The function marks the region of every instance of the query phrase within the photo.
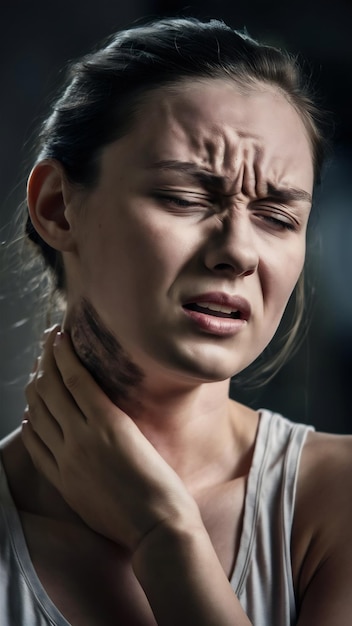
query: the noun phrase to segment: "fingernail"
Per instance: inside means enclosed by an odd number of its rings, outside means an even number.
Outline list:
[[[40,342],[40,348],[43,349],[49,337],[51,332],[53,331],[53,327],[49,328],[47,328],[43,333]]]
[[[63,330],[59,330],[56,334],[54,341],[53,346],[56,347],[63,341],[65,334]]]

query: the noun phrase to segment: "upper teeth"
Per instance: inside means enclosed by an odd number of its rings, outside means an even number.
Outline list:
[[[196,305],[203,308],[207,308],[211,310],[229,314],[236,312],[231,307],[224,305],[211,302],[202,302],[200,303],[196,302]]]

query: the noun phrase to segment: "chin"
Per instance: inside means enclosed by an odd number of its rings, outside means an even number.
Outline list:
[[[187,352],[173,352],[166,355],[157,354],[151,369],[148,366],[144,367],[144,371],[153,371],[154,368],[162,370],[167,373],[169,377],[174,377],[176,382],[177,379],[188,380],[190,384],[199,384],[221,382],[231,379],[235,375],[246,368],[251,363],[247,359],[240,362],[234,362],[233,354],[229,355],[228,350],[224,351],[218,349],[194,351],[187,350]]]

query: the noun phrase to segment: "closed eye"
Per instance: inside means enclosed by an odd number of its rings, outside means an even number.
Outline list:
[[[163,203],[170,206],[182,209],[191,209],[195,208],[209,209],[212,205],[211,201],[206,199],[206,198],[195,195],[194,197],[191,196],[187,198],[183,196],[176,194],[169,194],[160,192],[155,194],[155,197]]]
[[[294,231],[296,230],[296,226],[293,222],[284,220],[270,215],[262,215],[263,219],[268,223],[274,227],[278,229],[280,229]]]
[[[256,217],[263,221],[268,227],[272,228],[277,231],[295,231],[299,229],[299,224],[294,218],[275,210],[269,207],[266,209],[261,209],[259,212],[258,210],[254,213]]]
[[[182,207],[187,208],[195,206],[199,206],[199,202],[193,201],[187,200],[181,197],[175,196],[159,195],[158,197],[164,201],[164,202],[175,205],[179,207]]]

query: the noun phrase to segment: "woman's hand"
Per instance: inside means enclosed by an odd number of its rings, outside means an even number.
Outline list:
[[[131,418],[110,401],[83,366],[75,354],[68,334],[58,332],[57,327],[49,335],[36,370],[32,375],[26,391],[28,406],[22,430],[23,441],[35,465],[56,488],[69,505],[91,528],[134,552],[145,537],[160,525],[172,529],[202,525],[198,508],[179,477],[163,459],[141,432]]]
[[[27,388],[28,409],[23,423],[22,438],[35,465],[58,490],[70,506],[94,530],[130,550],[133,570],[147,597],[159,626],[194,626],[250,626],[250,622],[243,611],[219,561],[201,519],[198,507],[181,480],[140,431],[132,419],[113,404],[94,381],[75,355],[68,334],[57,334],[57,329],[50,333],[42,356]]]

